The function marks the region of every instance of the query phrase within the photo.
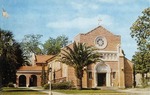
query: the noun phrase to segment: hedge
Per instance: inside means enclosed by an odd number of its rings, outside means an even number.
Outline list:
[[[61,82],[59,83],[52,83],[51,85],[53,90],[54,89],[71,89],[73,87],[73,83],[71,82]],[[49,89],[50,84],[45,84],[44,87],[44,89]]]

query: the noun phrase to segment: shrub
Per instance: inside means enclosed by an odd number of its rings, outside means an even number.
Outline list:
[[[73,86],[72,82],[61,82],[59,83],[52,83],[51,87],[52,85],[52,89],[71,89]],[[44,89],[49,89],[49,84],[45,84],[44,87]]]
[[[13,83],[12,82],[8,83],[7,87],[8,86],[9,87],[15,87]]]
[[[44,89],[49,89],[49,84],[45,84],[44,87]]]
[[[142,78],[142,87],[144,88],[148,86],[148,80],[144,78]]]

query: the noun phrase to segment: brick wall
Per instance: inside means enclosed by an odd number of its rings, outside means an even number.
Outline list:
[[[119,56],[118,49],[118,45],[121,44],[121,37],[117,35],[115,35],[110,32],[104,28],[100,26],[101,27],[98,27],[85,34],[80,34],[78,35],[73,39],[77,42],[86,43],[86,44],[91,46],[95,46],[95,41],[96,37],[101,36],[106,38],[107,40],[107,46],[103,49],[99,49],[100,53],[102,51],[113,52],[111,51],[118,53]],[[132,67],[129,69],[130,65],[127,65],[131,63],[129,62],[124,59],[124,55],[123,54],[120,58],[115,61],[105,61],[104,63],[108,65],[109,66],[111,70],[110,77],[111,84],[110,85],[112,86],[124,88],[126,85],[127,87],[131,85],[131,79],[132,74],[128,70],[131,70],[132,68]],[[83,87],[94,87],[95,83],[94,77],[95,71],[95,65],[97,64],[92,64],[87,67],[87,71],[85,73],[84,71],[83,80]],[[77,85],[77,80],[75,75],[74,68],[68,66],[67,70],[68,74],[66,79],[69,81],[71,81],[75,84],[73,85]],[[92,79],[86,79],[88,78],[87,73],[89,69],[92,73]],[[113,78],[113,74],[115,71],[115,78]],[[72,44],[70,44],[69,47],[72,47]],[[130,82],[128,82],[129,80]],[[124,74],[125,73],[127,74]]]
[[[121,43],[121,37],[117,35],[114,35],[110,32],[104,28],[103,27],[99,27],[85,34],[81,34],[76,37],[75,36],[75,41],[79,42],[77,41],[79,41],[83,43],[87,43],[89,45],[95,46],[95,41],[96,37],[101,36],[105,37],[106,38],[108,43],[107,42],[107,47],[104,49],[102,50],[109,51],[116,51],[117,49],[117,45]]]
[[[62,69],[58,69],[60,70],[55,71],[55,79],[63,78],[62,77]]]
[[[70,81],[72,81],[75,86],[77,86],[77,77],[76,79],[74,68],[70,66],[68,66],[68,76],[67,80]]]
[[[133,83],[133,63],[127,59],[125,57],[125,86],[128,87],[132,87]]]

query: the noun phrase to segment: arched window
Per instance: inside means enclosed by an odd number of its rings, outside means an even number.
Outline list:
[[[30,87],[37,86],[37,76],[35,75],[31,75],[30,78],[30,86],[29,84]]]
[[[20,75],[19,78],[19,87],[26,87],[26,76],[24,75]]]

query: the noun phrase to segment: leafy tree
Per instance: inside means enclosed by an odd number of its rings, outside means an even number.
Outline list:
[[[44,44],[43,46],[44,48],[44,52],[45,54],[49,54],[54,55],[59,53],[62,47],[66,46],[68,43],[68,38],[66,36],[62,35],[63,36],[59,36],[55,39],[50,37]]]
[[[147,8],[142,12],[143,14],[144,15],[140,16],[139,17],[133,24],[131,28],[131,35],[137,42],[138,47],[139,45],[139,49],[143,49],[141,48],[146,47],[150,50],[150,46],[149,48],[150,44],[150,7],[148,8]]]
[[[135,72],[137,73],[141,73],[143,78],[144,78],[144,74],[149,72],[150,62],[149,64],[150,60],[149,57],[150,59],[150,52],[145,52],[147,51],[143,52],[145,51],[141,52],[136,52],[136,54],[134,55],[132,60],[135,64]]]
[[[24,62],[22,50],[21,51],[20,46],[13,38],[13,34],[9,31],[1,30],[0,28],[0,87],[3,87],[1,86],[10,83],[8,82],[13,82],[13,84],[16,80],[16,71],[23,63]]]
[[[40,43],[40,38],[43,36],[38,34],[37,35],[31,34],[27,34],[29,35],[25,35],[21,43],[22,49],[23,50],[25,55],[29,55],[30,53],[41,54],[42,54],[42,49],[39,47],[43,45]]]
[[[134,37],[137,42],[138,48],[138,52],[134,53],[136,54],[134,55],[132,60],[134,63],[136,73],[141,73],[142,75],[142,82],[144,83],[145,78],[144,75],[146,72],[147,74],[150,68],[150,7],[148,8],[147,8],[142,12],[143,14],[135,21],[130,29],[131,29],[131,36],[133,39]]]
[[[132,61],[134,62],[134,73],[135,71],[134,75],[138,73],[140,73],[142,76],[141,81],[142,79],[141,83],[142,81],[142,86],[144,87],[148,85],[147,82],[148,82],[147,79],[147,75],[145,78],[145,74],[147,74],[149,72],[150,68],[150,52],[144,51],[139,51],[138,53],[137,51],[133,57]]]
[[[78,43],[74,42],[73,44],[73,48],[66,46],[66,49],[63,49],[62,56],[60,60],[60,62],[64,63],[74,68],[75,72],[75,74],[77,78],[78,81],[77,82],[78,89],[82,89],[82,85],[83,69],[84,67],[89,65],[90,64],[95,63],[99,61],[101,61],[100,58],[101,55],[97,52],[95,52],[96,48],[95,50],[94,48],[90,46],[86,46],[86,44],[82,43]]]
[[[43,45],[40,43],[40,39],[42,36],[43,35],[35,34],[37,35],[31,34],[27,34],[29,35],[25,35],[21,43],[19,44],[21,44],[21,48],[23,52],[25,63],[24,61],[25,64],[23,65],[31,65],[31,60],[30,59],[32,55],[32,53],[37,54],[42,54],[42,49],[43,48],[39,47]]]

